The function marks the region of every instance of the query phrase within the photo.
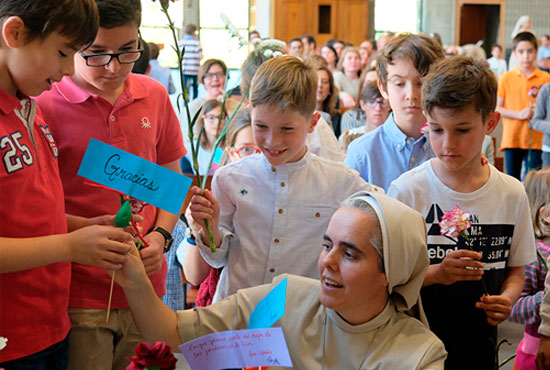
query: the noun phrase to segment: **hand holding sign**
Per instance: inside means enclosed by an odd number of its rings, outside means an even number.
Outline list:
[[[117,148],[93,139],[91,139],[77,174],[117,191],[123,193],[177,215],[181,208],[191,182],[189,178],[163,167]],[[129,198],[122,199],[122,205],[115,219],[116,227],[126,227],[132,220],[132,216]],[[111,282],[106,321],[108,322],[115,275],[113,271]],[[140,236],[141,241],[147,246],[147,242]],[[136,225],[132,223],[136,231],[140,234]]]

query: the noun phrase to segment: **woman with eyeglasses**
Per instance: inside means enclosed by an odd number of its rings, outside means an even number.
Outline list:
[[[222,111],[222,102],[215,99],[210,99],[203,104],[201,113],[194,128],[194,137],[200,139],[198,149],[198,166],[199,172],[202,176],[208,172],[208,175],[213,175],[214,171],[219,167],[214,161],[211,167],[212,168],[208,169],[213,151],[216,151],[215,142],[224,126],[227,115],[226,111]],[[182,171],[186,173],[197,172],[193,165],[193,158],[190,150],[182,160]],[[223,149],[223,139],[219,147]]]
[[[208,59],[200,66],[199,73],[199,82],[203,84],[206,91],[206,95],[197,98],[189,103],[190,117],[193,118],[196,113],[206,101],[216,99],[222,102],[225,89],[227,68],[224,62],[219,59]],[[231,114],[237,106],[238,102],[231,98],[227,98],[225,106],[227,112]],[[188,126],[188,118],[185,108],[180,113],[180,117],[179,117],[181,126],[186,129]]]

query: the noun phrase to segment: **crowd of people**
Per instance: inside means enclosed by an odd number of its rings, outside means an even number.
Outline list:
[[[523,18],[513,36],[514,68],[507,68],[501,45],[494,45],[490,60],[474,46],[444,47],[436,35],[387,33],[356,46],[337,39],[318,46],[312,34],[294,38],[287,45],[262,40],[257,32],[251,33],[250,52],[241,69],[240,97],[226,94],[227,65],[220,59],[203,59],[196,25],[188,24],[179,47],[185,50],[184,83],[189,89],[189,112],[176,112],[168,95],[175,92],[169,71],[157,64],[158,46],[140,39],[141,6],[134,0],[74,0],[56,1],[7,0],[0,2],[0,149],[4,164],[0,172],[0,368],[7,370],[125,369],[139,341],[165,341],[176,352],[180,343],[217,331],[245,329],[253,309],[275,285],[287,278],[286,313],[275,325],[282,328],[295,369],[494,369],[498,367],[497,328],[506,319],[527,325],[513,366],[518,369],[550,369],[550,295],[544,295],[550,242],[550,79],[550,37],[536,38]],[[76,173],[91,137],[180,173],[208,175],[212,180],[210,189],[190,188],[190,204],[178,216],[151,205],[134,209],[139,228],[114,227],[121,196],[110,189],[92,186]],[[491,135],[498,124],[504,125],[501,148],[505,154],[505,172],[493,167],[494,148]],[[181,132],[193,115],[198,159],[189,154]],[[200,288],[194,308],[188,308],[182,293],[182,279]],[[209,166],[214,152],[224,152],[217,164]],[[142,231],[146,248],[134,247]],[[226,125],[227,136],[217,140]],[[206,93],[199,97],[199,83]]]

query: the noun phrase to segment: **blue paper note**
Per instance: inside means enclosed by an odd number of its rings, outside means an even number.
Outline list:
[[[91,139],[79,169],[78,175],[108,187],[155,206],[168,212],[175,214],[179,213],[191,184],[192,179],[149,161],[117,148],[94,139]]]
[[[258,329],[218,332],[198,338],[180,345],[179,347],[189,366],[193,370],[213,370],[265,366],[292,367],[292,364],[282,329],[278,328]]]
[[[214,155],[213,162],[219,165],[224,152],[225,151],[218,147],[216,147]]]
[[[270,327],[285,314],[285,308],[287,285],[287,278],[286,278],[272,289],[258,304],[250,316],[248,327],[249,329],[264,328],[268,328]]]

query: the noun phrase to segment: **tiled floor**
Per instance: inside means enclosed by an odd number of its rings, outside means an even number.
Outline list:
[[[516,349],[523,336],[524,326],[507,321],[504,321],[499,327],[499,340],[506,338],[511,344],[510,346],[503,344],[500,351],[499,358],[501,362],[510,356],[516,353]],[[513,360],[499,369],[504,370],[513,370]]]

